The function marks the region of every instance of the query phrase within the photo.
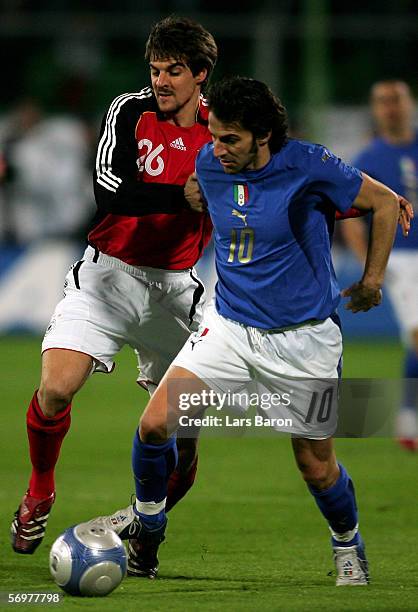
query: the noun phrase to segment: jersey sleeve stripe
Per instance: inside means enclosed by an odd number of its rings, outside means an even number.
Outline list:
[[[138,93],[132,94],[123,94],[114,99],[107,113],[105,127],[101,138],[99,142],[96,159],[97,182],[114,192],[123,181],[113,173],[111,169],[112,157],[116,144],[116,123],[117,117],[123,105],[130,100],[135,99],[145,99],[152,96],[152,91],[150,87],[146,87]],[[110,185],[116,188],[116,189],[111,188]],[[109,186],[105,185],[108,181]]]
[[[106,181],[113,186],[117,188],[122,182],[122,180],[118,177],[117,177],[106,170],[100,175],[103,180]]]
[[[98,177],[97,179],[97,183],[101,185],[103,187],[110,191],[115,192],[116,192],[116,188],[114,187],[112,187],[108,184],[104,182],[101,178],[102,177]]]
[[[132,99],[142,99],[152,96],[151,88],[145,88],[138,93],[132,94],[123,94],[115,99],[112,103],[107,114],[105,128],[101,139],[99,143],[96,160],[96,166],[98,173],[102,173],[104,165],[110,165],[113,151],[116,144],[116,137],[115,130],[116,120],[122,106],[128,101]]]
[[[106,183],[104,183],[99,177],[96,182],[103,187],[109,191],[113,191],[113,193],[116,193],[116,189],[115,187],[111,187]]]

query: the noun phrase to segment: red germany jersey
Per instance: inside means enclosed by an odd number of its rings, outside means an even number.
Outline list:
[[[191,211],[184,197],[183,186],[194,169],[197,152],[210,138],[207,123],[208,110],[202,97],[195,124],[191,127],[180,127],[167,122],[159,110],[150,87],[140,92],[120,96],[112,102],[103,121],[97,151],[94,184],[98,212],[88,238],[89,243],[104,253],[116,257],[129,264],[167,269],[183,269],[193,266],[200,257],[210,237],[212,226],[208,215]]]

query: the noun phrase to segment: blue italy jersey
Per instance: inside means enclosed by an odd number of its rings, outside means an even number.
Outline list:
[[[407,198],[412,204],[417,215],[418,211],[418,133],[414,142],[408,145],[393,145],[388,143],[381,138],[374,139],[354,160],[354,165],[377,180],[387,185],[397,193]],[[413,249],[418,249],[418,230],[413,222],[409,235],[406,239],[398,225],[394,248]]]
[[[213,222],[218,282],[216,288],[216,307],[220,314],[235,321],[259,328],[270,329],[296,325],[311,319],[325,319],[335,311],[340,299],[339,291],[331,259],[331,243],[336,208],[343,212],[350,208],[359,191],[362,181],[361,173],[332,155],[322,146],[291,139],[262,169],[235,174],[226,174],[218,160],[213,156],[213,144],[205,145],[198,156],[196,164],[197,176]]]

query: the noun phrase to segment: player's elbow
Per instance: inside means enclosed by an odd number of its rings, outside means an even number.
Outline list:
[[[389,218],[398,219],[400,207],[399,200],[397,196],[393,191],[384,186],[376,196],[372,209],[373,214],[378,214],[387,216]]]
[[[374,215],[384,216],[388,218],[392,217],[397,219],[399,214],[399,201],[397,196],[390,188],[367,175],[363,173],[363,182],[354,204],[357,208],[368,210]]]
[[[380,200],[379,204],[373,212],[374,218],[374,223],[377,223],[378,219],[389,231],[389,228],[396,228],[397,223],[399,216],[399,209],[400,211],[399,202],[397,196],[392,192],[388,190],[384,197]]]

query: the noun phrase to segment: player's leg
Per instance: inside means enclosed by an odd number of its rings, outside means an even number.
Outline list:
[[[141,300],[137,300],[142,308],[136,319],[140,322],[133,328],[129,341],[137,354],[139,375],[136,382],[147,389],[152,397],[159,383],[173,359],[189,337],[191,332],[196,330],[201,319],[204,294],[203,286],[192,271],[171,271],[151,269],[139,272],[136,281],[146,288]],[[184,440],[180,437],[177,441],[179,463],[171,474],[168,486],[166,509],[171,509],[187,492],[194,483],[197,467],[197,438]],[[149,575],[154,578],[156,572],[149,571],[150,563],[143,563],[145,545],[138,543],[131,533],[132,525],[135,518],[132,504],[109,515],[98,517],[94,520],[113,530],[123,539],[130,539],[128,554],[129,567],[137,569],[137,575]],[[149,544],[149,557],[156,557],[157,545]],[[141,546],[141,554],[136,555],[135,550],[137,546]]]
[[[159,513],[167,510],[168,494],[171,483],[167,465],[172,465],[172,459],[175,452],[174,439],[168,435],[175,431],[180,415],[189,416],[190,412],[201,411],[208,406],[191,407],[186,413],[179,410],[181,393],[200,393],[209,388],[201,380],[210,381],[214,391],[224,393],[241,389],[252,380],[247,364],[251,350],[246,340],[247,334],[243,327],[220,317],[211,306],[206,309],[200,329],[190,336],[152,396],[141,421],[141,437],[135,433],[132,459],[138,500],[141,505],[142,496],[141,483],[153,483],[153,478],[160,488],[154,495],[148,511],[156,516],[147,520],[160,522],[154,541],[143,541],[148,530],[139,528],[141,522],[136,519],[137,505],[122,509],[111,515],[93,519],[112,529],[123,539],[129,539],[128,571],[131,575],[155,577],[158,566],[157,551],[165,526]],[[182,428],[180,439],[185,443],[179,450],[185,449],[185,465],[189,464],[194,456],[197,431],[194,427],[185,432]],[[153,381],[152,372],[157,362],[147,358],[144,341],[141,347],[141,370],[139,380]],[[154,468],[157,474],[148,476],[142,470]],[[158,476],[159,469],[164,478]],[[231,386],[231,380],[236,387]]]
[[[39,390],[34,393],[26,415],[28,441],[32,470],[28,489],[16,513],[12,526],[12,545],[15,551],[24,554],[32,554],[40,543],[44,535],[49,512],[55,498],[55,490],[54,473],[63,440],[70,426],[71,401],[76,392],[80,389],[91,372],[93,361],[89,355],[78,352],[61,349],[51,349],[42,355],[42,372]]]
[[[43,353],[42,360],[42,371],[39,389],[34,395],[27,414],[27,425],[30,453],[32,465],[32,472],[28,493],[34,497],[41,498],[49,496],[55,491],[54,480],[54,470],[58,457],[62,441],[70,426],[70,415],[72,399],[83,385],[91,373],[93,365],[93,360],[91,356],[83,353],[66,349],[51,349]]]
[[[299,469],[319,509],[327,521],[332,534],[332,543],[337,570],[337,586],[348,585],[364,585],[368,583],[368,567],[362,540],[358,530],[358,513],[353,482],[343,465],[337,463],[332,438],[317,440],[298,438],[292,438],[293,452]]]
[[[159,525],[156,529],[165,529],[165,515],[168,499],[168,493],[171,482],[169,473],[175,448],[172,433],[176,430],[181,417],[200,417],[202,412],[208,405],[204,400],[197,406],[184,404],[188,396],[203,397],[203,392],[209,392],[209,386],[202,381],[210,381],[212,391],[223,393],[236,390],[233,385],[240,389],[250,382],[251,377],[247,365],[249,348],[246,344],[246,333],[243,327],[223,319],[211,307],[206,310],[202,324],[198,331],[191,336],[173,362],[151,399],[141,420],[140,435],[135,436],[133,454],[133,468],[135,476],[136,492],[135,513],[142,513],[138,522],[147,521],[150,529],[152,524]],[[141,538],[130,540],[129,546],[128,571],[131,575],[155,577],[158,565],[157,555],[158,539],[152,556],[144,558],[144,549],[152,553],[152,546],[142,547]],[[191,422],[187,421],[187,429],[182,421],[181,439],[189,446],[189,461],[194,448],[193,441],[198,432]]]
[[[367,584],[367,577],[361,572],[362,581],[357,579],[360,574],[360,560],[364,564],[358,532],[356,503],[352,482],[342,465],[338,465],[333,447],[332,436],[337,426],[338,385],[342,348],[342,339],[339,325],[330,317],[326,321],[309,324],[295,330],[290,330],[285,333],[269,334],[263,338],[266,354],[277,354],[276,360],[264,359],[257,373],[263,387],[282,398],[291,397],[290,403],[283,403],[268,409],[268,416],[279,416],[290,421],[294,454],[298,466],[319,508],[332,530],[335,556],[341,547],[352,556],[348,561],[356,566],[356,579],[349,584]],[[339,569],[341,556],[335,561]],[[338,575],[337,584],[343,584]]]
[[[168,512],[183,498],[193,485],[196,477],[198,462],[198,438],[177,438],[177,444],[178,460],[177,465],[171,474],[169,480],[168,485],[166,505],[166,512]]]
[[[139,329],[137,353],[140,373],[138,382],[146,381],[148,390],[152,393],[175,357],[192,333],[197,330],[202,319],[205,296],[204,286],[193,269],[181,272],[164,271],[154,270],[149,273],[149,291],[144,308],[144,317]],[[198,456],[197,437],[187,439],[177,438],[178,462],[170,477],[166,507],[167,511],[176,505],[192,487],[196,477]]]
[[[401,332],[401,336],[405,349],[403,368],[404,386],[396,424],[396,434],[401,446],[408,450],[418,451],[418,420],[417,416],[418,404],[418,268],[418,250],[401,250],[397,249],[391,253],[387,274],[387,279],[386,283]]]
[[[178,461],[176,467],[171,474],[169,479],[166,506],[166,512],[168,512],[184,497],[194,484],[196,476],[198,463],[198,430],[195,437],[185,438],[177,437],[176,441],[178,456]],[[124,530],[126,521],[133,517],[128,508],[116,512],[110,517],[113,522],[113,525],[117,525],[116,531],[119,529]],[[139,384],[147,389],[151,397],[154,393],[157,386],[152,383],[143,381]],[[144,358],[146,354],[144,350],[140,352]],[[139,359],[138,354],[138,363],[141,363]]]
[[[418,419],[417,415],[418,405],[418,328],[413,328],[409,333],[409,339],[404,360],[404,384],[402,401],[397,420],[397,433],[399,442],[406,450],[413,451],[418,451]]]
[[[39,390],[34,393],[27,414],[27,424],[32,473],[28,491],[19,507],[12,524],[12,545],[16,552],[32,554],[43,538],[50,508],[54,501],[54,472],[63,439],[70,425],[71,400],[94,369],[109,373],[113,367],[113,357],[123,345],[125,321],[130,315],[127,304],[120,308],[120,318],[114,316],[115,303],[111,303],[107,284],[118,289],[114,294],[130,296],[134,293],[131,287],[124,287],[130,277],[116,270],[110,270],[89,261],[82,261],[70,269],[65,281],[65,296],[57,306],[43,340],[42,374]]]
[[[170,478],[176,467],[178,459],[177,447],[175,434],[181,414],[179,407],[181,393],[199,393],[207,387],[199,378],[185,368],[171,366],[150,400],[140,422],[140,426],[134,437],[132,455],[132,465],[135,483],[135,502],[133,507],[134,519],[129,528],[129,545],[128,574],[136,576],[156,577],[158,569],[158,547],[163,540],[167,521],[166,514],[166,507]],[[194,451],[195,445],[190,442],[190,456]],[[182,449],[188,448],[184,443]],[[193,416],[192,412],[187,416]],[[199,409],[195,408],[196,414]]]

